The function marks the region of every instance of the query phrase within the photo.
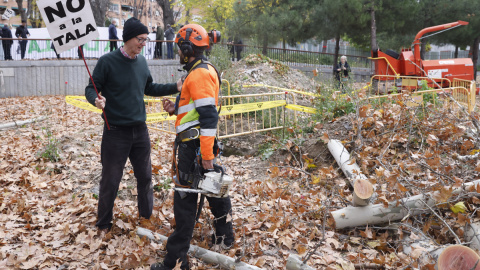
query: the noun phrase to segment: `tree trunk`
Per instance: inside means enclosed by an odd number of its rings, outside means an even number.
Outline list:
[[[455,46],[454,57],[454,58],[458,58],[459,46]]]
[[[453,270],[457,269],[480,270],[480,262],[479,264],[480,256],[476,252],[469,248],[461,245],[454,245],[446,248],[440,255],[437,262],[437,269],[442,270]]]
[[[373,185],[368,181],[366,176],[361,173],[361,169],[357,164],[352,162],[349,152],[345,148],[341,142],[337,140],[330,140],[328,143],[328,148],[330,152],[335,159],[338,165],[346,176],[345,180],[347,185],[353,192],[353,206],[364,206],[368,205],[373,194],[374,190]]]
[[[297,255],[290,254],[287,260],[286,269],[289,270],[313,270],[315,269],[303,263],[300,257]]]
[[[17,126],[17,127],[22,126],[26,124],[32,123],[44,120],[48,118],[46,116],[42,116],[40,117],[28,120],[20,121],[16,121],[3,124],[0,125],[0,130],[3,129],[4,129]]]
[[[95,21],[96,25],[100,27],[104,27],[105,25],[105,20],[106,12],[107,12],[110,1],[111,0],[89,0],[91,5]]]
[[[262,54],[266,56],[267,56],[268,39],[268,35],[265,34],[263,39]]]
[[[376,57],[378,48],[376,34],[377,29],[376,25],[375,10],[375,1],[373,0],[371,2],[371,8],[370,12],[371,18],[371,49],[374,53],[374,57]]]
[[[161,7],[163,15],[163,19],[164,27],[166,30],[166,25],[169,24],[172,26],[175,24],[175,20],[174,15],[173,5],[175,2],[175,0],[157,0],[158,5]]]
[[[23,0],[16,0],[16,1],[20,15],[21,20],[27,20],[27,18],[25,10],[23,8]]]
[[[422,194],[402,199],[397,204],[397,201],[392,202],[386,207],[382,204],[369,205],[364,207],[355,207],[349,206],[345,208],[331,212],[331,214],[335,221],[336,228],[339,229],[351,227],[380,224],[403,219],[408,214],[412,216],[425,213],[425,203],[432,208],[436,202],[431,197],[432,194]],[[475,180],[475,181],[464,184],[465,189],[475,185],[480,184],[480,180]],[[453,190],[452,194],[455,195],[464,190],[463,188],[458,188]]]
[[[479,50],[480,36],[479,36],[474,39],[474,40],[472,48],[472,59],[474,67],[474,79],[476,82],[477,70],[477,66]]]
[[[327,52],[327,48],[328,40],[323,40],[323,42],[322,53],[326,53]]]
[[[184,23],[189,24],[190,14],[190,9],[187,9],[186,12],[186,16],[185,14],[186,20],[186,22]]]
[[[236,262],[235,259],[222,254],[217,253],[194,245],[190,245],[188,252],[190,256],[193,256],[204,261],[206,263],[218,265],[225,269],[248,270],[259,270],[262,269],[255,266],[249,265],[243,262]],[[137,235],[141,236],[141,237],[145,236],[152,241],[158,242],[162,242],[167,241],[168,237],[155,233],[147,229],[139,227],[137,229]]]
[[[480,222],[475,222],[477,223],[467,224],[466,226],[464,236],[466,242],[470,242],[469,247],[476,251],[480,251]]]
[[[335,76],[335,68],[338,60],[340,45],[340,34],[337,33],[336,37],[335,38],[336,42],[335,45],[335,49],[333,65],[333,73]]]
[[[422,39],[421,43],[420,56],[420,57],[423,61],[425,58],[426,49],[427,41],[426,39]]]

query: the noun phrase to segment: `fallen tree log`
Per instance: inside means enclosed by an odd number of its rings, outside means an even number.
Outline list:
[[[224,269],[247,270],[260,270],[261,268],[247,264],[243,262],[236,262],[234,258],[205,249],[191,244],[188,253],[190,255],[202,260],[207,263],[220,265]],[[137,235],[142,237],[144,236],[148,238],[152,241],[167,241],[168,237],[153,232],[145,228],[137,227]]]
[[[440,255],[437,262],[437,270],[458,270],[462,269],[473,270],[480,270],[480,256],[473,250],[467,247],[460,245],[455,245],[445,248]]]
[[[353,188],[353,206],[365,206],[369,204],[372,196],[374,192],[373,186],[364,174],[362,174],[359,166],[354,162],[352,162],[350,154],[339,140],[329,140],[328,145],[328,149],[347,178],[346,183],[349,187]]]
[[[289,270],[315,270],[315,268],[313,268],[303,263],[302,259],[298,255],[290,254],[287,260],[286,269]]]
[[[465,230],[464,237],[466,242],[470,242],[469,247],[478,252],[480,251],[480,222],[474,222],[476,223],[467,224]]]
[[[335,225],[337,229],[352,227],[379,224],[386,223],[403,219],[407,215],[417,215],[424,212],[425,208],[425,203],[431,207],[435,205],[435,201],[431,198],[430,194],[422,194],[403,199],[397,204],[397,201],[390,203],[387,208],[382,204],[369,205],[364,207],[355,207],[349,206],[339,210],[331,212],[331,214],[335,221]],[[464,184],[462,188],[457,188],[453,190],[453,195],[458,194],[464,189],[475,185],[480,184],[480,180],[476,180],[471,182]]]
[[[37,118],[21,121],[16,121],[3,124],[0,124],[0,130],[3,129],[4,129],[17,126],[17,127],[20,126],[31,123],[41,121],[47,119],[47,117],[46,116],[42,116]]]

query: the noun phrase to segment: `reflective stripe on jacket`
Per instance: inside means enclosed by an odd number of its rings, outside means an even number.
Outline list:
[[[199,62],[194,65],[183,84],[177,111],[177,119],[175,125],[177,134],[188,129],[196,126],[200,126],[200,144],[202,159],[207,160],[211,160],[214,158],[213,149],[215,137],[217,132],[218,116],[217,107],[220,84],[218,76],[215,68],[208,64],[201,62],[203,60],[195,60]]]

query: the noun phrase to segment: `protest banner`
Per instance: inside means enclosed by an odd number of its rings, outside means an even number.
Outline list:
[[[6,9],[3,15],[2,14],[2,19],[7,20],[9,20],[13,15],[14,17],[14,11],[12,9],[6,8]]]
[[[38,7],[46,25],[49,33],[52,38],[57,53],[61,53],[84,44],[94,39],[98,38],[99,34],[97,30],[89,0],[61,0],[56,2],[52,1],[43,0],[37,2]]]

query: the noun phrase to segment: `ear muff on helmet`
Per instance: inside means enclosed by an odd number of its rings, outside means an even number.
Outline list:
[[[220,31],[213,29],[215,30],[211,30],[211,31],[208,35],[211,41],[211,43],[215,44],[219,42],[220,42],[221,38],[221,34]]]
[[[186,29],[186,33],[185,40],[180,43],[180,49],[184,57],[188,58],[194,56],[194,52],[192,44],[189,39],[193,30],[191,28],[187,28],[189,29]]]

